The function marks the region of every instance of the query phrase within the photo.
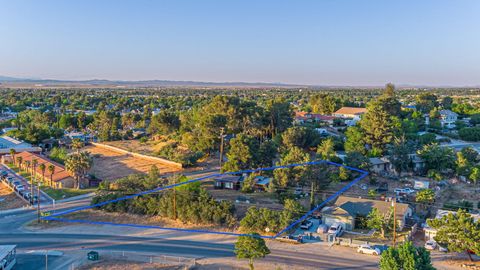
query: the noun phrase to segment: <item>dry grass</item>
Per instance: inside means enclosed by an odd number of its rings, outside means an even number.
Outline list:
[[[100,210],[94,210],[90,209],[65,215],[62,216],[62,218],[74,220],[84,220],[100,222],[104,222],[124,224],[134,224],[156,226],[168,228],[182,228],[187,229],[210,230],[231,232],[232,230],[218,225],[204,224],[197,224],[185,223],[158,216],[147,216],[124,213],[108,212]],[[34,230],[39,229],[56,228],[71,225],[79,225],[74,223],[67,223],[55,221],[44,222],[39,224],[35,221],[33,221],[25,228]]]
[[[15,194],[5,183],[1,182],[0,185],[0,197],[4,200],[0,201],[0,210],[15,209],[26,205],[26,203]]]
[[[176,270],[185,269],[181,266],[168,266],[161,264],[155,263],[149,264],[151,263],[141,263],[124,261],[114,260],[106,260],[86,265],[83,266],[77,269],[82,270],[152,270],[156,269],[167,270]]]
[[[103,180],[112,181],[132,174],[141,173],[147,173],[150,169],[152,165],[156,165],[161,173],[170,173],[179,171],[179,169],[165,164],[158,161],[150,160],[132,156],[96,146],[91,145],[84,148],[92,154],[94,161],[90,173]]]

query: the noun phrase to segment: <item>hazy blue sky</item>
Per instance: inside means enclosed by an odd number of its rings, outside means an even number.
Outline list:
[[[155,79],[213,81],[279,82],[324,85],[382,85],[389,81],[399,84],[457,85],[480,85],[480,0],[474,0],[311,0],[270,1],[264,0],[198,0],[146,1],[68,0],[48,1],[0,0],[0,75],[8,76],[65,79],[90,79],[95,78],[133,80]]]

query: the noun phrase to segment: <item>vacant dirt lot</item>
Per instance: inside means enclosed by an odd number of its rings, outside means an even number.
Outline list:
[[[84,148],[84,150],[89,151],[93,157],[93,165],[90,171],[90,173],[103,180],[111,181],[136,173],[147,173],[150,169],[152,165],[156,165],[161,173],[170,173],[180,171],[179,169],[154,160],[150,160],[132,156],[122,153],[96,146],[90,145]]]
[[[112,259],[104,261],[83,266],[77,269],[84,270],[152,270],[156,269],[167,270],[179,270],[184,268],[180,266],[166,266],[161,264],[153,263],[152,264],[148,263],[124,262]]]
[[[17,208],[21,207],[25,205],[25,202],[19,198],[17,196],[11,189],[2,182],[0,184],[0,210],[14,209]]]

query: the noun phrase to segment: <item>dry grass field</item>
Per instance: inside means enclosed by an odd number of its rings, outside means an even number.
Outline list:
[[[160,172],[161,173],[170,173],[180,171],[180,169],[157,161],[145,159],[118,152],[97,146],[90,145],[84,148],[84,150],[89,151],[93,157],[93,165],[90,171],[90,173],[103,180],[110,181],[118,179],[132,174],[141,173],[147,173],[150,169],[152,165],[156,165]]]
[[[0,184],[0,210],[14,209],[17,208],[24,206],[26,204],[22,199],[18,198],[16,194],[7,186],[3,182],[1,183]]]
[[[155,270],[159,269],[164,270],[178,270],[185,268],[181,266],[166,266],[162,264],[154,263],[151,264],[149,263],[127,262],[127,261],[124,262],[117,260],[110,259],[112,260],[106,260],[91,264],[85,265],[77,269],[80,270]]]

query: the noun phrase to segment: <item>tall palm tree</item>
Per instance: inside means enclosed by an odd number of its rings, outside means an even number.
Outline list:
[[[88,152],[82,152],[78,153],[74,153],[70,155],[69,156],[66,160],[65,163],[65,167],[67,171],[71,173],[75,181],[75,188],[78,189],[80,188],[80,182],[87,172],[91,167],[92,163],[92,159],[89,154]]]
[[[53,164],[49,164],[47,169],[50,174],[50,186],[54,185],[53,184],[53,176],[55,172],[55,166]]]
[[[38,165],[38,161],[37,159],[33,159],[32,162],[32,179],[33,177],[36,181],[36,169]]]
[[[76,153],[79,153],[81,148],[85,145],[84,144],[81,140],[77,139],[73,139],[71,145],[72,149],[76,151]]]
[[[39,168],[42,174],[42,182],[45,183],[45,177],[46,165],[43,163],[42,162],[39,166]]]
[[[19,156],[21,157],[16,157],[17,162],[17,166],[18,166],[20,170],[23,162],[23,157]]]
[[[23,169],[27,172],[29,172],[30,167],[31,163],[31,161],[30,160],[26,160],[24,163],[25,167],[24,165],[25,168]]]
[[[15,153],[17,152],[13,149],[11,149],[9,150],[11,157],[12,155],[12,160],[15,166],[15,160],[16,162],[15,157]]]

